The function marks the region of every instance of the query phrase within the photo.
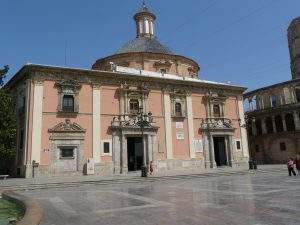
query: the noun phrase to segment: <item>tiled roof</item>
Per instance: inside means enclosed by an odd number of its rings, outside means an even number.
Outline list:
[[[117,53],[121,53],[138,52],[147,52],[156,53],[173,54],[172,51],[169,50],[169,48],[160,43],[156,38],[151,37],[138,37],[128,42],[119,49]]]

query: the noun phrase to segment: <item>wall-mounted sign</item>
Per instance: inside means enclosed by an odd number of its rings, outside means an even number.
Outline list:
[[[194,140],[194,144],[195,152],[203,152],[203,144],[201,139],[197,140]]]
[[[176,122],[176,129],[183,129],[183,122]]]
[[[176,135],[177,140],[183,140],[184,138],[184,133],[182,132],[177,132]]]

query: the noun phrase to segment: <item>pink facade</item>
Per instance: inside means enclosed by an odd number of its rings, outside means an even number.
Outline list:
[[[19,134],[24,133],[18,137],[18,143],[24,142],[23,146],[18,145],[18,160],[16,160],[17,175],[30,177],[34,168],[36,176],[54,176],[84,174],[95,174],[99,175],[125,173],[138,170],[152,161],[157,171],[187,168],[196,169],[213,168],[217,166],[236,166],[247,162],[248,158],[247,138],[245,134],[242,100],[243,87],[199,80],[198,74],[200,67],[194,60],[172,53],[169,49],[158,42],[153,33],[138,33],[134,45],[130,42],[122,47],[117,54],[97,60],[92,69],[88,70],[38,65],[25,65],[7,85],[12,91],[20,89],[18,98],[26,98],[24,109],[19,115]],[[152,13],[144,8],[136,14],[135,19],[139,20],[145,15],[155,20]],[[142,44],[147,45],[148,49],[143,49]],[[140,45],[142,49],[134,49]]]

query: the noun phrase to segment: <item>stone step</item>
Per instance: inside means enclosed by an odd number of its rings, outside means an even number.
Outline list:
[[[37,184],[19,185],[13,185],[1,186],[1,190],[16,190],[14,191],[23,190],[27,190],[44,189],[51,188],[72,187],[76,187],[84,185],[102,185],[123,184],[128,183],[151,182],[161,181],[176,180],[180,180],[198,178],[216,177],[221,176],[240,175],[249,174],[249,170],[239,171],[228,171],[224,170],[224,171],[213,172],[200,174],[175,175],[162,176],[156,177],[150,177],[146,178],[136,177],[124,179],[109,179],[105,180],[85,181],[63,182]],[[275,173],[282,172],[282,169],[271,170],[257,170],[257,172],[262,173]]]

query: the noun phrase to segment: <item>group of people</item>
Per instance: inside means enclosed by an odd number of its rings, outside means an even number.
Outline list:
[[[298,172],[298,175],[300,175],[300,157],[298,154],[295,159],[291,158],[290,157],[287,163],[287,165],[289,176],[292,176],[292,173],[295,177],[296,176],[295,167]]]

